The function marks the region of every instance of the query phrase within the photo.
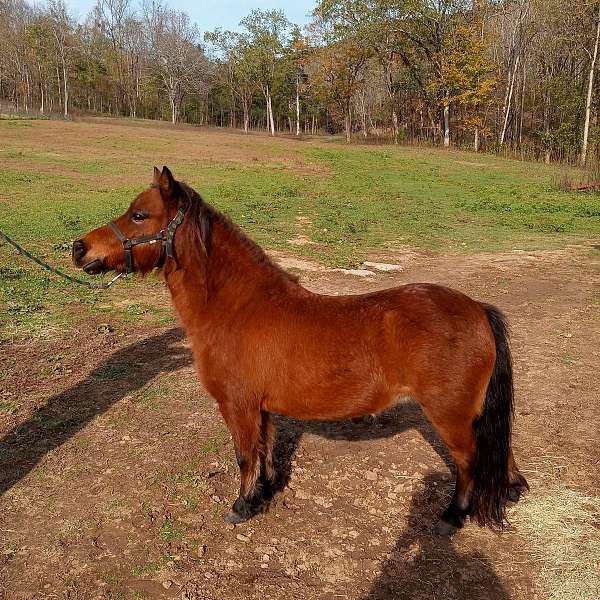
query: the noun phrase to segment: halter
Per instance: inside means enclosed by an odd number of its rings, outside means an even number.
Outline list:
[[[161,255],[155,267],[160,267],[168,257],[174,259],[173,246],[173,240],[177,228],[183,221],[185,214],[182,209],[179,209],[166,228],[155,234],[131,238],[126,237],[118,227],[115,222],[109,222],[108,225],[123,244],[125,258],[126,274],[134,273],[133,255],[132,251],[134,246],[142,244],[153,244],[157,242],[162,242]]]

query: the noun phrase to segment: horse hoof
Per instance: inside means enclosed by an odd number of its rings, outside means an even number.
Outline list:
[[[224,522],[231,524],[239,524],[247,521],[251,517],[245,517],[234,511],[230,509],[224,516]]]
[[[515,487],[511,487],[508,491],[507,496],[507,503],[511,505],[513,505],[517,503],[520,499],[522,494],[520,490],[516,489]]]
[[[459,528],[455,525],[452,524],[442,519],[434,526],[433,530],[433,534],[439,536],[444,537],[448,537],[453,535]]]
[[[507,504],[512,505],[516,504],[520,499],[530,489],[525,479],[519,474],[519,479],[510,486],[507,493]]]

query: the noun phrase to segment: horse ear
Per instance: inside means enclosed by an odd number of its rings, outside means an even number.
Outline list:
[[[161,194],[164,198],[170,198],[174,189],[175,181],[171,172],[166,166],[163,166],[162,174],[160,174],[158,183],[160,188]]]
[[[155,166],[154,165],[153,176],[153,185],[159,185],[161,173],[159,169]]]

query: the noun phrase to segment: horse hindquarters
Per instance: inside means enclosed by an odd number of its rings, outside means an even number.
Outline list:
[[[462,373],[453,380],[446,378],[443,386],[422,390],[421,404],[425,413],[449,449],[457,469],[457,475],[454,495],[436,528],[436,533],[449,534],[462,527],[468,514],[481,525],[501,528],[506,521],[505,512],[507,500],[517,498],[527,487],[527,483],[517,469],[512,456],[511,437],[513,410],[513,392],[512,365],[504,316],[494,307],[483,306],[488,325],[485,337],[490,336],[495,350],[495,358],[491,369],[483,368],[486,344],[477,344],[476,340],[484,337],[473,336],[469,349],[472,356],[471,360],[462,362],[457,358],[453,373]],[[444,389],[444,397],[439,397],[439,389]]]

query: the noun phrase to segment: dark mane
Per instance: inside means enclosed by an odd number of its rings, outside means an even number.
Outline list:
[[[181,192],[181,204],[192,227],[199,244],[205,248],[208,256],[210,252],[212,227],[216,222],[220,224],[237,238],[241,245],[248,250],[257,264],[268,268],[292,282],[297,283],[298,277],[290,273],[275,263],[258,244],[253,241],[244,231],[227,216],[206,202],[202,198],[193,188],[182,182],[177,182]]]

